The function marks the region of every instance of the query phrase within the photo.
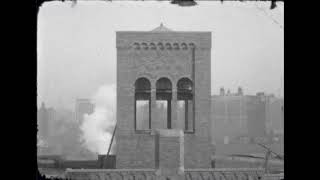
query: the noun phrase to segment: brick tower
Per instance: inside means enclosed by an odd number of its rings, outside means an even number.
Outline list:
[[[156,168],[173,165],[188,168],[211,168],[210,157],[213,153],[214,149],[211,143],[210,129],[211,85],[211,32],[188,32],[172,31],[162,25],[151,31],[121,31],[116,33],[117,61],[117,128],[116,137],[117,145],[116,168]]]

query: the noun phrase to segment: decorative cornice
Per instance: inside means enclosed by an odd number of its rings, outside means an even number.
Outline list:
[[[194,48],[196,48],[196,45],[193,43],[192,42],[190,43],[182,42],[184,43],[170,42],[153,42],[149,43],[145,42],[134,42],[131,46],[133,49],[138,50],[186,50]]]

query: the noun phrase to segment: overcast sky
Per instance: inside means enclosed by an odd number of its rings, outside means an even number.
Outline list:
[[[48,2],[43,4],[38,15],[38,102],[45,101],[48,106],[74,108],[75,98],[90,98],[101,86],[116,83],[116,56],[115,31],[149,31],[159,26],[161,22],[170,29],[178,31],[212,31],[212,53],[211,57],[212,79],[212,94],[218,94],[219,88],[223,86],[233,92],[237,90],[238,86],[242,86],[245,94],[255,94],[258,90],[278,95],[284,74],[284,33],[283,28],[284,16],[283,3],[278,2],[275,10],[269,10],[270,2],[223,2],[198,2],[198,6],[190,7],[180,7],[176,5],[171,5],[168,1],[162,2],[129,2],[79,1],[73,8],[70,2]]]

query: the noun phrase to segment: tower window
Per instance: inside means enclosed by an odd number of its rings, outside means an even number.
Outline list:
[[[140,78],[136,80],[135,85],[135,130],[147,130],[151,129],[151,93],[151,85],[150,81],[146,78]]]
[[[182,78],[178,81],[177,86],[177,100],[178,106],[177,104],[178,117],[178,121],[183,123],[185,132],[194,132],[194,112],[193,108],[194,104],[193,101],[193,84],[191,80],[187,78]]]
[[[171,81],[167,78],[160,78],[156,83],[156,94],[157,114],[157,118],[159,118],[159,122],[160,121],[166,124],[166,125],[163,126],[166,127],[169,129],[171,129],[171,109],[172,89],[172,85]]]

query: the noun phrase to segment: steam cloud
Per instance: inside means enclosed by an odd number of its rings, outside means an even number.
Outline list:
[[[116,87],[113,83],[113,85],[105,85],[99,88],[97,92],[93,95],[92,101],[95,105],[94,111],[91,115],[85,114],[83,123],[80,126],[82,133],[81,137],[80,137],[83,142],[84,147],[92,152],[100,154],[107,154],[108,148],[110,144],[112,136],[113,131],[116,123]],[[110,154],[114,154],[115,140],[114,138]]]

